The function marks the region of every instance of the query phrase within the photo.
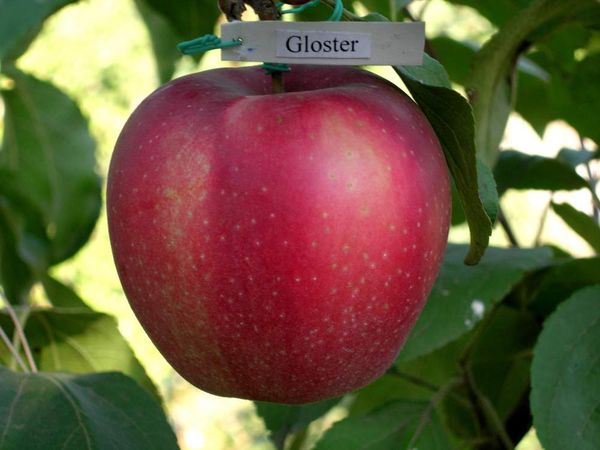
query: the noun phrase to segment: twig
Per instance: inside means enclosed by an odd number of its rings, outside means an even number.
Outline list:
[[[586,161],[584,165],[585,166],[588,177],[589,188],[591,192],[592,200],[592,206],[593,216],[596,223],[600,224],[600,201],[596,193],[596,188],[598,183],[598,179],[592,172],[590,164],[590,161]],[[582,151],[586,151],[586,147],[583,138],[579,135],[580,146]]]
[[[17,350],[12,344],[2,327],[0,327],[0,337],[8,349],[14,359],[20,367],[23,372],[29,372],[29,370],[22,359]]]
[[[14,309],[6,297],[1,293],[0,296],[4,302],[5,306],[10,317],[13,322],[15,329],[15,331],[19,338],[24,349],[26,358],[33,373],[37,373],[38,371],[37,367],[35,362],[28,342],[20,322],[16,315]]]
[[[272,89],[272,93],[275,94],[285,93],[284,87],[283,80],[283,76],[282,72],[278,71],[273,71],[272,73],[271,71]]]
[[[464,382],[470,402],[473,407],[477,420],[478,426],[490,432],[493,436],[498,437],[506,449],[513,450],[514,446],[494,408],[489,401],[479,390],[473,377],[470,367],[470,355],[474,348],[476,343],[490,323],[493,318],[500,307],[500,303],[495,305],[476,330],[465,346],[459,358],[459,365],[461,369]]]
[[[413,16],[408,7],[404,7],[402,11],[405,16],[412,22],[420,21],[425,8],[427,5],[426,3],[423,8],[418,17]],[[426,38],[425,43],[425,52],[434,59],[438,59],[435,51],[431,45],[430,40]]]
[[[304,444],[308,435],[308,426],[303,429],[295,434],[291,443],[288,450],[301,450],[304,446]]]
[[[541,237],[546,221],[550,207],[552,203],[553,198],[553,194],[551,192],[550,198],[543,211],[541,216],[540,221],[537,232],[536,233],[534,241],[534,245],[535,247],[539,247],[540,245]]]
[[[388,369],[388,374],[396,376],[414,384],[434,392],[438,392],[440,390],[440,386],[430,383],[415,376],[401,371],[397,367],[393,366]]]
[[[498,208],[498,220],[504,231],[512,247],[519,248],[520,246],[517,240],[516,236],[513,231],[512,228],[503,212],[501,205],[499,203]]]
[[[510,450],[514,450],[514,446],[504,426],[495,409],[485,395],[481,393],[477,386],[470,369],[468,361],[461,361],[460,364],[463,372],[463,376],[469,397],[471,398],[477,416],[484,426],[491,431],[494,435],[498,437],[505,449]]]

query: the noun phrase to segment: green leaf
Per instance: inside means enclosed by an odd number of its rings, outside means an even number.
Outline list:
[[[19,242],[10,220],[11,209],[7,204],[7,199],[0,194],[0,284],[3,286],[6,296],[11,303],[17,304],[24,303],[28,293],[34,282],[34,276],[30,266],[26,263],[18,252]]]
[[[545,70],[530,59],[522,56],[518,59],[517,68],[517,74],[515,111],[531,124],[538,134],[542,135],[547,123],[558,117],[558,112],[550,103],[549,93],[550,83],[550,76]],[[430,40],[430,44],[435,51],[436,55],[447,70],[452,81],[464,86],[466,82],[473,59],[480,47],[477,43],[466,41],[459,41],[446,36],[439,36]]]
[[[450,84],[443,67],[433,59],[424,54],[424,65],[420,67],[394,67],[404,82],[432,125],[442,145],[448,166],[453,177],[469,227],[471,244],[464,262],[471,265],[478,263],[488,245],[492,227],[491,218],[498,206],[490,205],[494,196],[487,196],[483,203],[480,194],[480,181],[490,188],[494,182],[485,182],[489,175],[488,171],[478,175],[474,143],[474,126],[471,108],[462,96],[449,88]],[[489,215],[484,207],[484,202],[489,207]]]
[[[576,64],[573,72],[563,77],[555,76],[551,92],[561,117],[574,127],[583,137],[588,137],[600,144],[600,128],[597,121],[597,115],[600,108],[600,89],[598,89],[598,79],[600,79],[600,52],[588,56]]]
[[[550,250],[545,248],[529,249],[515,249],[489,248],[481,262],[475,267],[464,266],[459,259],[465,247],[460,245],[449,245],[441,271],[430,296],[419,318],[399,356],[398,361],[408,361],[441,347],[471,330],[495,304],[502,300],[523,278],[527,272],[542,267],[550,262],[551,256]]]
[[[50,243],[46,263],[54,264],[62,261],[72,255],[87,241],[98,217],[101,203],[101,185],[95,170],[94,142],[89,132],[86,121],[74,102],[51,84],[36,79],[13,68],[8,72],[15,82],[12,89],[2,91],[5,107],[5,124],[3,145],[0,154],[0,168],[7,172],[13,189],[33,206],[42,218],[45,236],[38,236],[39,240],[49,239]],[[18,208],[16,213],[25,214]],[[11,205],[17,209],[20,205]]]
[[[16,304],[25,303],[30,289],[35,280],[36,274],[44,270],[47,265],[47,257],[49,244],[41,215],[28,199],[19,193],[14,187],[15,181],[4,168],[0,167],[0,282],[4,287],[5,293],[10,302]]]
[[[558,112],[552,103],[550,98],[551,80],[551,75],[530,59],[521,56],[518,60],[514,109],[530,124],[540,137],[542,137],[547,124],[558,117]]]
[[[473,57],[479,47],[477,43],[466,41],[460,41],[447,36],[437,36],[429,41],[430,45],[434,49],[436,57],[446,70],[451,80],[456,83],[464,86]]]
[[[4,0],[0,2],[0,60],[4,61],[17,59],[27,48],[29,44],[35,37],[38,33],[45,19],[64,6],[75,2],[78,0],[49,0],[45,1],[27,0]]]
[[[597,354],[600,343],[600,285],[595,285],[578,291],[558,308],[546,321],[534,351],[532,370],[531,408],[538,437],[546,450],[561,450],[569,448],[581,450],[595,450],[600,448],[600,425],[598,404],[600,404],[600,359]]]
[[[553,202],[552,207],[555,213],[590,245],[596,253],[600,253],[600,228],[596,222],[588,215],[576,209],[569,204],[565,203],[559,204]]]
[[[435,409],[429,402],[396,401],[366,415],[350,417],[334,424],[316,445],[314,450],[390,450],[420,448],[431,450],[451,449],[448,438]]]
[[[482,48],[474,58],[471,71],[466,83],[475,118],[476,128],[475,142],[479,154],[488,165],[493,166],[497,157],[498,149],[513,104],[514,68],[521,52],[536,40],[569,22],[583,20],[597,9],[597,3],[593,0],[575,0],[568,2],[561,0],[533,0],[530,6],[522,10],[505,24]]]
[[[14,373],[0,366],[0,447],[4,450],[85,450],[89,449],[140,450],[165,450],[178,448],[175,436],[158,404],[148,394],[129,378],[117,373],[100,373],[82,376],[43,372],[32,374]]]
[[[494,173],[499,193],[503,194],[507,189],[533,189],[557,191],[562,190],[575,190],[588,187],[587,181],[577,174],[571,165],[560,160],[535,155],[531,155],[513,150],[505,150],[500,153]]]
[[[188,40],[206,34],[213,33],[217,18],[221,15],[216,2],[209,1],[183,0],[176,2],[166,2],[162,0],[144,0],[146,4],[164,17],[170,24],[173,29],[183,40]]]
[[[79,296],[73,289],[54,278],[46,274],[42,279],[42,284],[47,297],[53,306],[63,308],[71,308],[90,309],[88,305]]]
[[[589,285],[596,284],[600,278],[600,257],[593,257],[591,258],[569,259],[565,261],[560,261],[545,271],[540,278],[537,289],[533,294],[530,303],[530,309],[534,311],[541,316],[545,316],[553,312],[557,305],[568,297],[577,290]]]
[[[270,433],[270,437],[277,447],[282,449],[287,435],[301,430],[305,428],[313,421],[324,415],[334,406],[338,403],[340,398],[326,400],[321,402],[303,405],[288,405],[255,401],[254,403],[258,414],[263,420]]]
[[[147,27],[156,62],[159,81],[162,84],[168,82],[172,77],[175,70],[175,65],[182,55],[178,50],[176,46],[180,40],[172,26],[168,21],[166,17],[149,6],[145,0],[135,0],[135,3],[141,16]]]
[[[156,57],[159,74],[161,81],[166,81],[172,76],[175,62],[181,56],[175,53],[176,47],[174,46],[177,42],[190,40],[206,34],[213,34],[215,25],[220,14],[217,1],[182,0],[177,2],[169,2],[162,0],[136,0],[137,6],[150,34],[152,46]],[[194,57],[199,60],[200,55]]]
[[[25,331],[39,369],[43,371],[78,373],[90,373],[104,371],[120,371],[132,377],[154,395],[159,397],[156,388],[137,359],[126,341],[119,332],[115,319],[108,315],[84,309],[65,308],[61,309],[55,308],[48,310],[35,310],[29,313],[25,327]],[[13,332],[13,326],[8,316],[0,313],[0,325],[9,334]],[[0,362],[7,366],[11,357],[4,347],[0,347]]]
[[[477,167],[478,189],[480,199],[484,207],[486,213],[492,224],[496,221],[499,211],[499,196],[495,179],[491,169],[483,163],[481,159],[477,158],[476,163]]]
[[[419,66],[395,66],[396,70],[403,80],[406,78],[414,82],[418,82],[423,85],[429,87],[439,87],[451,90],[451,87],[448,75],[444,68],[438,61],[431,57],[427,53],[423,53],[423,64]],[[411,91],[412,94],[412,89],[408,86]],[[415,89],[419,93],[419,89]]]

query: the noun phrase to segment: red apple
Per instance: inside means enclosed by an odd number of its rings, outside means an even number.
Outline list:
[[[271,94],[271,80],[259,67],[212,70],[177,79],[156,90],[132,114],[118,139],[110,168],[107,193],[109,230],[116,266],[126,294],[137,317],[162,354],[182,376],[201,389],[219,395],[285,403],[312,402],[350,392],[376,379],[393,362],[424,304],[439,269],[447,238],[450,204],[448,174],[438,140],[419,108],[394,85],[376,76],[354,68],[297,66],[284,75],[286,93]]]

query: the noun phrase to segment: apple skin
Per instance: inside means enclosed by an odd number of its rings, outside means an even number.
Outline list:
[[[286,93],[271,94],[271,79],[257,67],[212,70],[176,79],[158,89],[143,101],[128,120],[118,140],[110,166],[107,191],[108,224],[115,262],[123,288],[135,314],[161,353],[182,376],[201,389],[219,395],[291,404],[308,403],[340,395],[365,385],[381,375],[394,360],[424,305],[440,266],[447,239],[451,203],[447,170],[436,134],[414,102],[392,84],[376,76],[354,68],[318,66],[295,66],[284,77]]]

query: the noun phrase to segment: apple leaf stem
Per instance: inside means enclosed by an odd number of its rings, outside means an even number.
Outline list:
[[[534,246],[538,248],[541,244],[541,239],[542,233],[544,229],[548,215],[553,199],[553,193],[551,193],[549,200],[545,206],[540,217],[539,225],[534,240]]]
[[[592,209],[593,217],[596,223],[600,225],[600,200],[596,194],[596,190],[598,183],[598,177],[594,174],[590,165],[590,161],[586,161],[584,165],[588,178],[589,188],[591,192],[592,204]],[[583,137],[579,136],[580,145],[580,149],[583,153],[587,151],[585,143]]]
[[[499,204],[498,209],[498,221],[503,229],[512,247],[521,248],[515,234],[502,209]]]
[[[272,92],[273,94],[277,94],[284,93],[285,92],[283,80],[283,72],[279,71],[273,71],[269,74],[271,75],[272,85]]]
[[[476,384],[468,360],[461,360],[460,366],[463,373],[464,383],[470,400],[474,408],[478,420],[483,429],[488,431],[494,436],[494,440],[500,444],[507,450],[514,450],[514,446],[496,410],[489,399],[482,393]]]
[[[6,309],[14,325],[16,335],[18,336],[23,347],[27,361],[28,361],[31,372],[36,373],[38,372],[37,367],[30,348],[28,341],[26,337],[19,319],[16,314],[14,309],[6,297],[0,292],[0,297],[3,301]],[[9,350],[15,350],[10,352],[17,355],[18,353],[13,345],[9,345]]]
[[[5,331],[0,326],[0,338],[3,342],[11,354],[13,358],[23,371],[24,372],[29,372],[29,370],[15,347],[11,342]]]
[[[417,386],[419,386],[433,392],[436,392],[440,390],[440,386],[427,382],[427,381],[408,373],[403,372],[395,366],[392,366],[387,372],[387,374],[395,376],[403,379]]]

